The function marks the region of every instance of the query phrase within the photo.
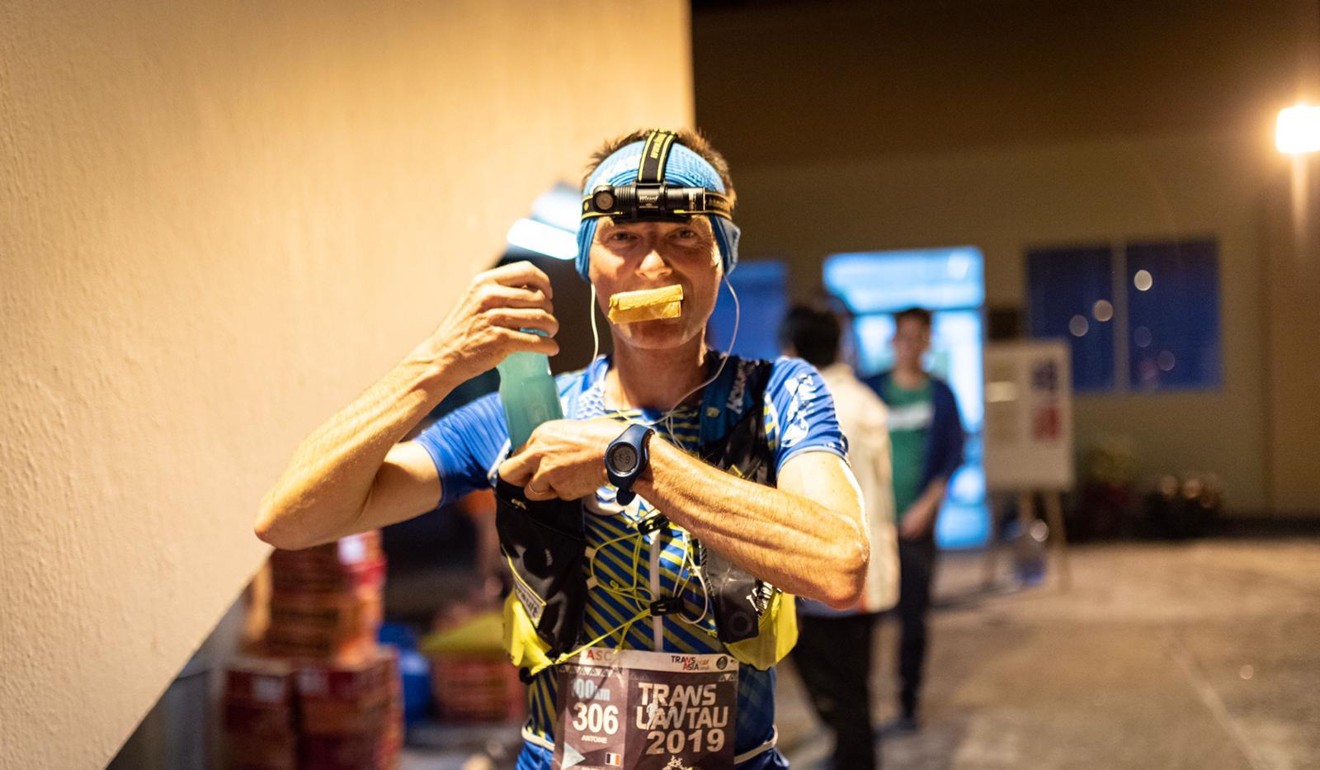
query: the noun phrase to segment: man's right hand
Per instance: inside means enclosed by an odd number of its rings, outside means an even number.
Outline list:
[[[556,355],[560,350],[553,337],[558,332],[558,323],[553,314],[552,289],[548,276],[529,261],[521,261],[492,269],[476,275],[455,307],[417,352],[457,375],[460,382],[486,372],[513,352],[525,351]]]

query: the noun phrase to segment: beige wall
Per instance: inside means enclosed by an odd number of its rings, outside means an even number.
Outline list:
[[[533,2],[135,2],[0,0],[0,396],[0,485],[3,513],[0,712],[6,768],[89,768],[103,766],[235,596],[267,551],[250,533],[257,502],[299,439],[433,329],[470,275],[499,255],[505,230],[557,178],[577,179],[587,152],[605,136],[644,124],[690,124],[692,112],[687,3]],[[648,51],[648,80],[602,86],[588,61],[631,61],[638,27],[657,43]]]

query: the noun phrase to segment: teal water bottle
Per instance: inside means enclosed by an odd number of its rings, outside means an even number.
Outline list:
[[[546,354],[527,352],[515,352],[496,366],[500,376],[499,390],[505,412],[512,449],[516,449],[527,441],[534,429],[543,422],[563,418],[562,410],[554,380],[550,372]]]

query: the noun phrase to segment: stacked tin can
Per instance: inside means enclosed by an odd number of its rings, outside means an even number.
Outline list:
[[[378,532],[372,531],[301,551],[275,551],[270,558],[269,623],[252,656],[232,663],[227,675],[223,709],[231,768],[238,770],[388,770],[398,766],[403,736],[401,687],[396,653],[375,641],[381,622],[385,561]]]

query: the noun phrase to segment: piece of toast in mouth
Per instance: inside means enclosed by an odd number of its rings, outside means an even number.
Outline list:
[[[634,323],[652,320],[677,318],[681,316],[681,304],[683,297],[682,285],[671,285],[654,289],[624,292],[611,295],[609,302],[608,318],[611,323]]]

